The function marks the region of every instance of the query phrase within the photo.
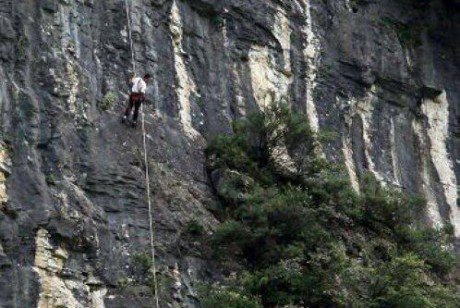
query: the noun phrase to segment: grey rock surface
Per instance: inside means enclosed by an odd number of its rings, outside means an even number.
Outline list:
[[[375,1],[327,0],[130,0],[130,6],[137,73],[150,72],[154,77],[144,109],[149,153],[161,307],[196,307],[196,284],[220,277],[219,267],[210,260],[205,248],[185,231],[190,221],[199,221],[208,233],[219,223],[211,212],[217,201],[211,177],[206,170],[203,150],[209,137],[221,132],[230,133],[232,120],[242,116],[249,110],[285,100],[307,114],[314,129],[336,131],[339,138],[323,145],[323,151],[331,161],[345,163],[354,187],[359,191],[359,179],[366,172],[371,172],[384,184],[423,194],[428,199],[427,224],[452,223],[460,237],[457,184],[460,171],[460,2],[443,0],[421,1],[401,0]],[[138,261],[149,252],[148,208],[146,204],[141,131],[121,125],[120,115],[126,103],[131,62],[124,0],[0,0],[0,146],[0,307],[153,307],[154,301],[150,282],[146,280]],[[109,95],[118,98],[109,106],[104,105]]]

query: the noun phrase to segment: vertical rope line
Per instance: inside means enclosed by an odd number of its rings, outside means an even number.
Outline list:
[[[155,249],[154,240],[153,242],[154,235],[153,226],[152,211],[150,189],[150,184],[149,169],[147,151],[146,137],[145,124],[145,119],[144,121],[145,116],[142,110],[142,124],[143,138],[144,156],[145,170],[146,188],[148,205],[149,217],[149,222],[150,242],[152,262],[154,283],[155,297],[156,303],[156,307],[159,308],[158,286],[157,279],[156,270]]]
[[[130,43],[131,56],[133,73],[135,74],[136,70],[135,56],[133,43],[131,26],[131,22],[130,13],[129,9],[128,0],[125,0],[126,13],[127,23],[128,32],[128,36]]]
[[[150,180],[148,158],[145,124],[145,117],[142,106],[141,112],[143,141],[144,157],[145,171],[146,193],[147,201],[148,205],[149,227],[150,244],[151,254],[152,267],[153,271],[154,284],[155,300],[156,308],[159,308],[158,284],[157,280],[156,265],[155,255],[154,234],[152,214],[152,207],[150,185]],[[135,65],[135,61],[133,44],[131,26],[130,13],[128,4],[128,0],[125,0],[128,30],[128,34],[130,42],[131,54],[133,70],[133,73],[135,73],[136,66]]]

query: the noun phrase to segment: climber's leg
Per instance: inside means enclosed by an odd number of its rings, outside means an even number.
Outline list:
[[[135,102],[134,105],[133,123],[135,125],[137,122],[140,107],[143,101],[142,97],[138,97]]]
[[[129,98],[129,101],[128,106],[125,111],[123,119],[123,121],[127,119],[131,113],[131,111],[134,105],[134,98],[132,93]]]

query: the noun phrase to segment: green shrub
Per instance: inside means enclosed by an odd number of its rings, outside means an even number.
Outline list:
[[[236,256],[241,255],[251,241],[251,237],[250,230],[246,228],[239,222],[233,220],[229,220],[220,225],[213,236],[212,241],[212,246],[214,247],[214,251],[217,257],[227,257],[231,254]]]
[[[441,276],[446,275],[452,271],[458,260],[455,256],[452,245],[453,237],[450,231],[450,224],[445,227],[436,229],[424,226],[419,226],[416,228],[408,228],[399,234],[408,250],[416,252],[433,270]]]
[[[52,186],[56,185],[56,179],[54,175],[55,174],[48,174],[45,178],[46,183],[50,186]]]
[[[118,101],[119,97],[117,93],[113,91],[111,91],[107,93],[106,94],[103,98],[100,104],[100,108],[105,111],[112,109],[112,108],[117,101]]]
[[[264,184],[273,184],[274,178],[281,176],[275,170],[278,160],[289,154],[295,167],[295,172],[289,175],[295,179],[302,176],[317,174],[319,167],[324,165],[324,160],[315,155],[319,145],[316,141],[315,135],[311,130],[308,123],[302,115],[295,113],[291,113],[288,105],[275,105],[268,108],[266,112],[259,111],[248,114],[247,118],[236,121],[233,126],[235,134],[231,136],[225,135],[218,135],[209,145],[206,152],[210,169],[228,168],[244,172]]]
[[[132,257],[133,262],[135,267],[141,271],[141,272],[145,273],[151,268],[153,264],[151,256],[152,255],[148,252],[135,252]]]
[[[373,293],[373,305],[380,307],[456,307],[456,297],[453,289],[449,290],[441,285],[437,285],[426,276],[426,272],[430,269],[421,258],[415,254],[410,253],[394,258],[389,262],[381,264],[377,269],[376,273],[378,280],[371,286]]]
[[[206,308],[214,308],[218,307],[227,308],[261,308],[263,307],[258,299],[254,297],[243,294],[240,291],[223,288],[206,286],[201,288],[199,295],[201,307]]]
[[[219,170],[221,176],[216,189],[222,204],[218,216],[224,220],[212,237],[212,250],[221,260],[234,259],[244,265],[247,273],[238,275],[238,283],[246,292],[230,290],[214,293],[207,305],[219,307],[238,307],[234,303],[258,297],[264,307],[287,306],[291,305],[315,307],[450,307],[459,298],[452,290],[452,283],[445,279],[455,263],[455,258],[452,252],[452,231],[447,227],[436,231],[417,222],[425,210],[425,201],[417,196],[410,196],[391,188],[382,187],[373,177],[366,177],[362,184],[362,193],[358,196],[351,187],[343,168],[331,165],[318,155],[317,137],[310,131],[305,116],[292,112],[285,106],[272,106],[264,112],[255,112],[234,124],[234,136],[220,135],[211,142],[206,152],[210,172]],[[280,172],[275,158],[281,146],[293,162],[292,168]]]
[[[186,226],[186,232],[191,235],[196,236],[202,235],[204,232],[204,228],[196,219],[192,219]]]
[[[219,28],[223,26],[224,24],[224,18],[221,16],[216,14],[216,15],[211,16],[211,18],[210,19],[213,25]]]
[[[370,227],[377,228],[389,228],[388,232],[396,232],[395,235],[399,237],[398,230],[410,226],[424,210],[425,204],[425,200],[417,196],[412,196],[404,194],[394,189],[382,187],[375,179],[367,176],[363,186],[364,212],[366,222]]]

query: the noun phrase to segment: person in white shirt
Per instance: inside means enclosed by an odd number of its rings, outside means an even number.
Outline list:
[[[132,121],[132,125],[136,127],[140,106],[145,100],[145,93],[147,88],[147,84],[150,83],[151,78],[152,78],[150,74],[145,74],[143,78],[134,76],[130,81],[131,91],[129,99],[129,104],[126,110],[122,119],[123,124],[127,120],[134,106],[134,109]]]

